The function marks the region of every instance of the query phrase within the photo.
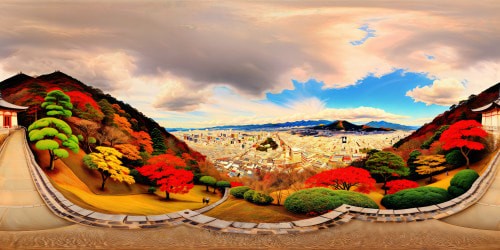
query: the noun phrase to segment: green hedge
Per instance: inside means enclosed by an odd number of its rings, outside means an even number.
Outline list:
[[[251,190],[251,189],[247,191],[244,194],[243,198],[247,201],[252,202],[253,200],[253,195],[255,194],[255,190]]]
[[[403,209],[427,206],[437,204],[448,201],[450,197],[448,193],[445,189],[434,187],[419,187],[415,188],[403,190],[391,195],[387,195],[382,199],[381,204],[388,209]]]
[[[258,192],[254,192],[253,196],[252,197],[252,203],[259,205],[267,205],[273,202],[274,200],[271,196]]]
[[[241,199],[244,198],[244,194],[251,188],[247,186],[240,186],[238,187],[231,188],[230,193],[233,197]]]
[[[475,181],[479,176],[477,172],[471,169],[465,169],[467,170],[462,170],[457,173],[452,179],[450,182],[450,186],[448,188],[448,193],[453,197],[457,197],[463,194],[468,191]]]
[[[361,207],[370,208],[378,208],[378,205],[368,197],[362,194],[350,191],[340,190],[333,190],[326,188],[311,188],[309,189],[301,190],[290,195],[285,201],[284,205],[286,209],[294,213],[306,214],[311,213],[321,214],[345,204]]]
[[[445,159],[446,157],[446,162],[454,167],[458,167],[462,166],[466,164],[466,160],[459,150],[455,149],[446,154]]]

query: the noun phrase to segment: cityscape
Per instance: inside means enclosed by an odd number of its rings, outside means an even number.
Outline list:
[[[297,129],[285,131],[256,131],[210,130],[194,130],[174,133],[178,138],[182,138],[189,146],[205,155],[214,162],[218,170],[231,177],[253,177],[254,173],[261,170],[270,171],[278,170],[286,166],[292,166],[296,168],[305,168],[328,169],[346,166],[354,161],[366,157],[366,153],[372,149],[380,150],[390,147],[396,142],[412,133],[414,131],[366,132],[337,132],[325,131],[316,135],[306,136],[301,135],[307,129]],[[264,152],[256,149],[258,144],[269,138],[274,140],[279,146],[274,150],[270,148]]]

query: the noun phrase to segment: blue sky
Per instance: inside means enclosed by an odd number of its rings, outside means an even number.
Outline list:
[[[277,104],[285,106],[293,100],[315,97],[324,102],[327,108],[353,108],[363,106],[379,108],[392,113],[399,114],[411,114],[415,119],[423,118],[439,114],[448,109],[448,107],[434,104],[427,105],[422,102],[417,102],[405,94],[409,91],[419,86],[424,86],[431,85],[434,79],[428,78],[427,74],[421,73],[406,72],[403,70],[399,69],[381,77],[377,77],[372,75],[360,80],[354,85],[338,89],[325,87],[325,84],[313,79],[302,83],[297,81],[293,81],[293,90],[285,90],[277,94],[267,93],[265,99]]]

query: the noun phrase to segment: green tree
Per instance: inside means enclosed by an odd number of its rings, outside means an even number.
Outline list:
[[[59,118],[68,118],[72,116],[72,112],[73,106],[71,102],[70,97],[60,90],[54,90],[46,94],[45,100],[41,105],[41,107],[47,110],[47,116],[53,116]]]
[[[405,165],[404,160],[399,156],[395,154],[390,152],[381,151],[376,153],[375,153],[367,160],[366,165],[367,169],[373,174],[377,174],[381,176],[384,180],[384,184],[383,186],[385,194],[387,194],[387,190],[385,188],[387,182],[390,177],[395,175],[402,176],[407,176],[409,173],[409,169]]]
[[[112,105],[105,99],[101,99],[98,103],[104,115],[104,117],[102,120],[102,124],[107,126],[111,126],[113,123],[114,116],[115,112]]]
[[[410,172],[409,177],[410,179],[414,179],[413,180],[418,178],[418,173],[416,172],[417,164],[413,163],[418,159],[416,158],[422,154],[419,150],[413,150],[410,154],[408,159],[407,164],[408,167]]]
[[[205,185],[206,185],[206,189],[207,193],[209,191],[208,188],[210,186],[214,187],[214,192],[213,190],[214,194],[216,189],[215,186],[216,182],[217,182],[215,178],[210,176],[202,176],[199,181]]]
[[[165,144],[163,136],[160,130],[156,128],[154,128],[151,133],[151,137],[153,144],[153,150],[154,148],[152,155],[160,155],[165,153],[167,149],[167,147]]]
[[[223,195],[225,191],[225,188],[230,188],[231,186],[230,182],[226,181],[217,181],[216,184],[215,184],[218,189],[219,187],[219,190]]]
[[[59,119],[51,117],[47,117],[36,121],[30,125],[28,129],[30,142],[36,141],[35,147],[39,150],[48,150],[50,157],[49,169],[54,170],[54,161],[61,158],[66,158],[70,155],[65,148],[69,149],[76,153],[79,151],[78,140],[77,136],[73,135],[71,128],[67,123]]]

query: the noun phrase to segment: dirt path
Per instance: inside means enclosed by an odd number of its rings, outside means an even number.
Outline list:
[[[68,227],[32,232],[0,232],[0,245],[2,249],[24,248],[89,248],[112,249],[256,249],[270,248],[275,249],[309,249],[313,248],[328,249],[497,249],[500,244],[500,232],[494,231],[472,229],[455,226],[435,220],[421,222],[405,223],[374,223],[358,221],[353,221],[341,226],[305,234],[289,235],[248,235],[221,233],[194,228],[183,225],[177,227],[142,230],[130,230],[108,229],[74,225]]]
[[[494,230],[500,231],[500,170],[497,169],[494,181],[481,199],[475,204],[461,212],[446,218],[443,221],[451,224],[466,227],[479,229]],[[497,160],[496,164],[500,167],[500,160]]]
[[[24,138],[22,134],[25,131],[19,130],[14,132],[5,142],[5,147],[0,154],[0,230],[40,230],[53,228],[70,225],[70,223],[54,215],[46,206],[36,190],[34,183],[29,172],[23,147],[23,142]]]

